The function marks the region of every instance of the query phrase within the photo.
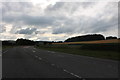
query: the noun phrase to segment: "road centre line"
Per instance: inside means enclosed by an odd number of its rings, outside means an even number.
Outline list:
[[[52,51],[48,51],[46,52],[50,52]]]
[[[39,57],[38,59],[41,60],[43,59]]]
[[[37,58],[39,56],[34,56]]]
[[[82,79],[82,77],[77,75],[73,73],[68,71],[69,70],[63,69],[63,71],[72,75],[80,79],[84,80],[86,79]],[[42,58],[40,58],[40,57],[35,55],[35,57],[39,59],[40,60],[42,60]],[[50,65],[52,66],[56,66],[57,68],[61,68],[57,66],[58,65],[52,64]],[[55,53],[56,52],[48,51],[47,52]]]
[[[54,53],[56,52],[51,51],[47,51],[47,52]]]
[[[76,77],[81,79],[82,77],[79,76],[66,70],[67,69],[63,69],[63,71],[68,73]]]
[[[33,52],[37,52],[35,51],[33,50]]]
[[[51,51],[51,53],[56,53],[52,51]]]
[[[50,64],[53,66],[55,66],[55,64]]]

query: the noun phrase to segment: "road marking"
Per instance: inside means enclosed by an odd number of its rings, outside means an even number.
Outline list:
[[[41,60],[43,59],[39,57],[38,59]]]
[[[39,56],[34,56],[37,58]]]
[[[48,51],[46,52],[50,52],[52,51]]]
[[[68,73],[76,77],[81,79],[82,77],[79,76],[73,73],[68,71],[65,69],[63,69],[63,71]],[[35,55],[35,57],[39,59],[40,60],[41,60],[43,59]],[[55,64],[50,64],[53,66],[55,66]],[[55,67],[60,68],[58,66]],[[50,52],[49,50],[48,52]],[[83,80],[85,80],[84,78]]]
[[[5,53],[9,50],[2,52]]]
[[[35,52],[37,51],[32,51]]]
[[[50,64],[53,66],[55,66],[55,64]]]
[[[63,71],[68,73],[76,77],[81,79],[82,77],[79,76],[66,70],[67,69],[63,69]]]
[[[54,53],[56,52],[52,52],[50,53]]]

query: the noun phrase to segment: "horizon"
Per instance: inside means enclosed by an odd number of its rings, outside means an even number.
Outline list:
[[[105,40],[113,40],[111,39],[106,39],[107,37],[117,37],[115,36],[105,36],[101,34],[87,34],[85,35],[81,35],[81,36],[94,35],[102,35],[105,39]],[[22,38],[18,38],[15,40],[0,40],[1,41],[15,41],[19,39],[24,39],[29,40],[31,39]],[[52,42],[60,42],[58,41],[53,41],[41,40],[30,40],[33,41],[41,41],[45,42],[43,41]],[[70,37],[66,39],[66,40],[70,38],[79,37],[77,36],[72,36],[74,37]],[[117,39],[120,39],[118,36]],[[62,40],[63,43],[65,40]]]

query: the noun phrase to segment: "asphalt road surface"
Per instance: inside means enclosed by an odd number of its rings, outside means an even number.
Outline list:
[[[2,58],[2,78],[118,78],[118,61],[109,60],[105,59],[101,59],[90,57],[77,55],[73,55],[69,54],[56,52],[44,50],[37,49],[32,46],[19,46],[21,47],[16,47],[3,51]]]

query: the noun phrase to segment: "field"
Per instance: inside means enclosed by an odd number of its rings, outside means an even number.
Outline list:
[[[120,44],[120,40],[102,40],[100,41],[95,41],[79,42],[70,42],[66,43],[68,42],[62,43],[54,43],[50,45],[40,45],[36,47],[38,48],[52,51],[61,52],[72,54],[86,56],[94,57],[99,58],[110,59],[115,60],[119,60],[119,52]]]
[[[102,43],[100,44],[105,43],[120,43],[120,40],[116,39],[112,39],[114,40],[105,40],[93,41],[87,41],[75,42],[70,42],[58,43],[52,43],[55,44],[95,44]]]

